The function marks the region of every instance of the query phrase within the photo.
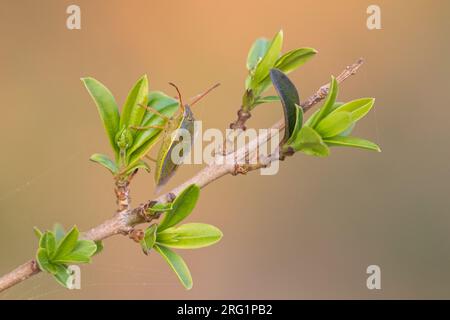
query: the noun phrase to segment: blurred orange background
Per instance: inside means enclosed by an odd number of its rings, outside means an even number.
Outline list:
[[[155,254],[144,256],[137,245],[120,236],[105,241],[105,251],[90,265],[82,266],[82,289],[69,291],[61,287],[47,274],[40,274],[0,295],[0,299],[173,299],[207,299],[422,298],[450,298],[450,223],[448,187],[449,167],[449,113],[448,98],[450,1],[324,1],[199,1],[110,1],[2,0],[0,4],[0,95],[2,118],[0,129],[0,273],[5,273],[34,256],[37,244],[31,227],[50,228],[56,221],[68,226],[76,224],[84,231],[110,217],[115,210],[112,180],[107,171],[88,161],[92,152],[108,153],[110,148],[92,101],[78,78],[91,75],[106,84],[121,104],[134,82],[145,72],[149,76],[150,88],[172,93],[167,81],[177,82],[185,96],[193,96],[217,81],[223,85],[195,108],[196,118],[203,120],[203,128],[226,128],[235,117],[243,91],[246,73],[245,61],[249,47],[258,36],[272,37],[280,28],[285,32],[284,51],[304,46],[317,48],[319,54],[291,76],[304,99],[361,55],[367,61],[357,74],[341,85],[340,100],[371,96],[376,97],[375,109],[359,125],[355,133],[378,143],[384,152],[376,153],[354,149],[332,149],[332,155],[324,160],[299,154],[282,164],[280,172],[274,176],[261,176],[257,173],[220,179],[203,190],[199,204],[189,220],[214,224],[224,231],[224,237],[219,244],[205,249],[181,252],[190,267],[194,280],[194,289],[185,291],[164,261]],[[249,125],[266,128],[282,116],[281,106],[275,104],[256,108]],[[153,197],[153,176],[141,172],[134,182],[132,196],[135,204]],[[81,6],[82,30],[66,29],[66,9],[71,3]],[[368,290],[366,286],[366,267],[373,264],[381,266],[381,290]],[[381,7],[382,30],[368,30],[366,9],[372,3]],[[168,187],[175,186],[201,169],[198,164],[181,168]]]

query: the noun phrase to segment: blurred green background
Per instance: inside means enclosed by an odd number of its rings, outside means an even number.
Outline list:
[[[31,227],[49,228],[55,221],[87,229],[110,217],[115,209],[112,181],[107,171],[88,161],[93,152],[110,152],[94,105],[78,78],[91,75],[106,84],[121,104],[134,81],[145,72],[149,75],[150,88],[171,92],[168,81],[176,82],[186,96],[193,96],[218,80],[223,85],[196,107],[196,118],[203,120],[203,127],[225,128],[235,117],[244,87],[246,54],[251,44],[259,36],[271,37],[282,27],[285,35],[284,51],[303,46],[315,47],[320,54],[291,76],[304,99],[335,74],[361,56],[367,61],[360,72],[341,86],[340,101],[369,96],[376,97],[375,109],[359,124],[356,133],[380,144],[383,153],[375,153],[354,149],[332,149],[332,156],[323,160],[299,154],[285,162],[276,176],[249,175],[223,178],[204,189],[198,206],[189,220],[214,224],[223,230],[224,238],[218,245],[200,250],[182,252],[193,273],[194,289],[185,291],[161,258],[155,254],[144,256],[136,245],[120,236],[105,241],[105,252],[96,258],[92,265],[82,266],[82,290],[65,290],[46,274],[40,274],[0,295],[0,299],[27,299],[132,298],[137,299],[298,298],[450,298],[450,223],[448,187],[449,167],[449,112],[448,100],[450,1],[324,1],[199,1],[119,1],[1,0],[0,5],[0,96],[1,106],[0,147],[0,273],[8,272],[34,255],[37,243]],[[249,124],[256,127],[267,127],[282,116],[281,106],[267,105],[256,110]],[[153,176],[141,173],[134,182],[132,196],[135,204],[153,197]],[[367,290],[365,269],[372,264],[380,265],[382,274],[382,290]],[[66,9],[71,3],[81,6],[82,29],[71,31],[66,28]],[[371,3],[381,6],[382,30],[368,31],[366,9]],[[183,166],[168,187],[179,184],[200,169],[199,165]]]

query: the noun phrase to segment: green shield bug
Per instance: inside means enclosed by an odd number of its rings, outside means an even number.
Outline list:
[[[199,101],[211,91],[220,85],[218,84],[213,86],[203,93],[196,96],[190,104],[183,104],[181,94],[177,86],[172,83],[168,83],[176,89],[180,106],[177,113],[171,117],[166,116],[148,106],[143,106],[149,111],[166,120],[165,126],[161,127],[157,126],[139,127],[131,127],[138,130],[144,130],[153,128],[160,129],[164,129],[163,134],[162,143],[157,156],[156,160],[149,158],[151,160],[156,161],[155,176],[155,181],[157,188],[157,192],[173,175],[181,163],[183,158],[189,153],[194,136],[194,116],[191,107]],[[177,156],[179,161],[173,161],[175,150],[180,149],[180,143],[185,144]],[[184,137],[181,132],[184,130],[189,133],[190,141],[184,141],[179,138]]]

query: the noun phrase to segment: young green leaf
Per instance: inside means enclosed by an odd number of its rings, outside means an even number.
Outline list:
[[[105,129],[109,139],[111,145],[116,153],[118,152],[118,148],[115,139],[116,134],[119,130],[119,114],[118,107],[114,98],[110,91],[102,84],[95,79],[88,77],[81,79],[89,93],[93,99],[96,105]]]
[[[39,248],[36,255],[36,260],[41,270],[54,274],[57,270],[55,264],[51,263],[47,250],[43,248]]]
[[[196,185],[192,184],[185,189],[178,195],[174,201],[172,206],[172,210],[166,213],[162,221],[158,227],[158,231],[160,232],[175,225],[183,220],[191,213],[195,206],[199,197],[200,192],[200,188]]]
[[[50,260],[55,253],[56,251],[56,241],[55,237],[53,233],[49,231],[46,231],[40,239],[39,243],[39,247],[42,248],[46,249],[49,258]]]
[[[79,232],[76,226],[74,226],[65,236],[61,241],[59,244],[53,257],[54,262],[55,261],[63,258],[72,252],[77,244],[77,241],[79,236]]]
[[[264,56],[266,53],[270,45],[270,40],[263,38],[258,38],[253,44],[248,54],[247,61],[247,70],[252,71],[257,65]]]
[[[146,111],[141,105],[147,105],[148,95],[148,80],[146,75],[143,75],[137,82],[134,86],[129,93],[125,103],[123,107],[122,112],[120,119],[120,128],[132,126],[138,126],[140,125]]]
[[[301,49],[296,49],[289,52],[281,56],[275,63],[274,68],[278,69],[287,74],[296,69],[305,63],[310,59],[318,52],[311,48],[299,48]],[[262,92],[270,85],[271,81],[269,75],[263,79],[259,84],[260,92]]]
[[[222,232],[216,227],[208,224],[198,223],[188,223],[177,227],[173,227],[166,229],[161,232],[158,232],[156,242],[167,247],[183,249],[195,249],[209,246],[218,242],[223,236]]]
[[[42,231],[38,228],[37,227],[33,227],[33,230],[38,239],[42,239],[41,238],[43,234]]]
[[[343,146],[359,148],[381,152],[379,146],[374,143],[370,141],[355,137],[335,136],[336,137],[332,137],[324,139],[324,141],[327,145],[332,146]]]
[[[53,275],[56,281],[61,285],[66,288],[68,288],[70,284],[69,282],[71,274],[69,270],[66,266],[62,265],[56,265],[56,269],[54,274]]]
[[[52,260],[53,263],[63,264],[78,263],[90,263],[91,261],[90,257],[97,251],[97,246],[94,241],[88,240],[78,240],[75,246],[72,251],[67,254],[63,256],[59,255]]]
[[[277,102],[281,100],[280,99],[278,96],[267,96],[265,97],[258,97],[253,103],[254,106],[265,103]]]
[[[343,112],[338,112],[330,114],[320,121],[316,127],[316,131],[322,136],[322,138],[332,137],[340,134],[349,128],[353,124],[352,119],[352,114],[349,112],[345,112],[341,111]]]
[[[153,224],[150,226],[145,230],[144,237],[140,242],[141,247],[145,255],[149,254],[148,253],[153,247],[155,243],[156,239],[157,225]]]
[[[336,98],[338,93],[338,84],[335,78],[332,75],[331,79],[329,92],[325,101],[322,106],[317,113],[310,118],[306,125],[314,129],[321,120],[329,114],[335,103]]]
[[[322,139],[320,135],[313,129],[304,125],[298,133],[296,137],[294,142],[290,146],[296,151],[300,151],[306,154],[315,156],[324,157],[329,155],[329,149]]]
[[[270,70],[275,64],[280,55],[283,41],[283,32],[279,31],[275,36],[271,42],[269,47],[266,52],[264,56],[256,67],[251,82],[251,88],[254,89],[257,87],[258,83],[268,76]]]
[[[296,69],[305,63],[313,57],[314,57],[317,52],[314,48],[300,48],[288,52],[280,57],[275,63],[274,68],[279,69],[285,73],[288,73]]]
[[[297,114],[297,105],[300,105],[299,96],[296,88],[294,85],[286,75],[281,71],[277,69],[270,69],[270,76],[273,84],[280,98],[283,107],[285,123],[285,130],[284,137],[282,142],[286,142],[292,135],[297,121],[298,121],[297,117],[303,113]]]
[[[99,164],[103,166],[109,170],[113,175],[117,174],[118,170],[116,164],[105,155],[96,153],[96,154],[91,155],[90,160]]]
[[[181,257],[177,254],[168,248],[161,245],[155,245],[154,248],[165,260],[176,274],[179,279],[183,285],[188,290],[192,288],[193,284],[192,277],[187,265]]]
[[[330,115],[335,113],[342,112],[347,112],[351,113],[353,123],[359,120],[363,117],[370,111],[374,104],[375,100],[376,99],[370,98],[360,98],[362,99],[357,99],[344,104],[335,109]]]

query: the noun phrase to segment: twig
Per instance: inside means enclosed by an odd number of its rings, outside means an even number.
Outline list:
[[[255,138],[243,147],[228,155],[223,164],[211,164],[207,166],[190,179],[175,188],[169,192],[151,201],[146,202],[133,209],[128,209],[129,201],[129,196],[127,192],[127,208],[115,214],[114,217],[91,229],[84,234],[83,238],[90,240],[102,240],[118,234],[128,234],[132,231],[134,226],[150,221],[141,213],[153,203],[158,202],[168,202],[172,195],[177,195],[189,185],[195,184],[202,188],[223,176],[230,174],[242,173],[258,169],[267,166],[273,161],[279,158],[273,154],[254,165],[250,165],[242,167],[237,167],[235,160],[244,158],[250,152],[255,150],[271,138],[271,134],[269,133],[264,137]],[[1,292],[19,283],[40,272],[37,264],[35,260],[30,260],[7,274],[0,278],[0,292]],[[327,83],[301,105],[306,111],[323,99],[327,94],[330,87]],[[339,83],[345,80],[351,75],[355,74],[362,64],[364,60],[360,59],[354,64],[348,67],[336,78]],[[282,118],[270,128],[280,130],[284,128],[284,121]],[[125,202],[120,204],[125,208]],[[235,172],[240,169],[243,172]]]

